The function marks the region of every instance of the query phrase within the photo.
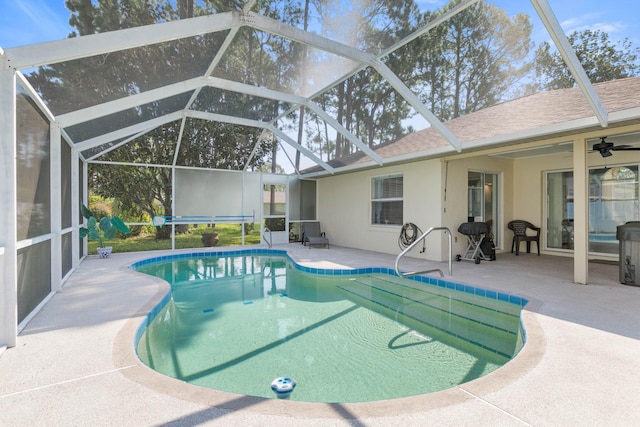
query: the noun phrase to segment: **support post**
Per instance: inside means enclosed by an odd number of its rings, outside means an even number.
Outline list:
[[[57,123],[51,121],[50,126],[50,217],[51,239],[51,291],[58,292],[62,289],[62,204],[61,196],[62,192],[61,169],[61,136],[60,129]]]
[[[17,126],[16,101],[16,82],[15,71],[7,66],[7,62],[0,49],[0,207],[0,265],[0,349],[4,347],[15,347],[17,340],[18,310],[17,305],[17,194],[16,151]]]
[[[588,247],[589,243],[588,238],[588,179],[587,152],[588,145],[585,137],[573,141],[574,197],[574,282],[578,284],[588,284]]]

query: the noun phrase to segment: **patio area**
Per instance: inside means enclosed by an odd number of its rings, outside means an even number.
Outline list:
[[[390,401],[358,404],[316,404],[247,397],[203,389],[157,374],[139,362],[133,348],[134,333],[144,316],[168,290],[166,283],[128,270],[126,266],[141,259],[173,252],[118,253],[105,260],[90,255],[20,334],[17,346],[0,354],[0,426],[93,425],[141,426],[244,425],[367,426],[480,425],[503,426],[540,425],[638,425],[637,396],[640,363],[640,288],[618,283],[618,265],[598,262],[589,263],[589,285],[572,284],[573,258],[504,253],[494,262],[454,262],[452,281],[515,294],[531,300],[523,312],[528,342],[516,358],[489,376],[440,392]],[[300,264],[322,268],[377,266],[393,267],[395,256],[332,246],[330,250],[293,244],[274,247],[288,250],[291,257]],[[425,269],[424,261],[408,258],[401,263],[402,270]],[[437,266],[446,272],[446,262]]]

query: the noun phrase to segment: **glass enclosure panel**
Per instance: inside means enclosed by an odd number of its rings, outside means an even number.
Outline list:
[[[51,245],[50,241],[46,241],[25,248],[19,249],[17,255],[18,322],[21,322],[51,292]]]
[[[17,136],[16,159],[17,193],[17,240],[21,240],[36,237],[50,232],[50,137],[49,122],[18,85],[17,106]]]

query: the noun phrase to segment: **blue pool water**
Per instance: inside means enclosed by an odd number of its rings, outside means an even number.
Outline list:
[[[148,320],[139,330],[136,341],[138,355],[144,363],[161,373],[197,385],[239,394],[276,398],[270,384],[279,377],[293,377],[297,385],[289,399],[313,402],[365,402],[411,396],[446,389],[493,372],[516,354],[523,344],[519,314],[526,301],[518,297],[431,278],[401,279],[384,269],[374,268],[349,271],[318,270],[296,265],[282,252],[261,250],[250,250],[217,255],[189,254],[144,261],[133,266],[134,270],[160,277],[171,284],[171,293],[149,316]]]

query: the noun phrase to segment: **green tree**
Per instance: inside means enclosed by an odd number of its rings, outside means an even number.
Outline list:
[[[617,42],[612,41],[607,33],[600,30],[586,30],[572,32],[567,38],[591,82],[595,83],[636,76],[640,73],[640,64],[638,60],[639,49],[632,44],[627,38]],[[573,77],[559,52],[553,50],[549,42],[542,42],[535,52],[535,70],[540,87],[545,90],[550,90],[573,87],[576,83]]]
[[[431,106],[435,114],[442,120],[446,121],[493,105],[503,100],[530,70],[531,66],[526,60],[532,46],[530,35],[532,28],[528,16],[521,14],[509,17],[504,10],[485,2],[478,2],[445,22],[436,32],[437,37],[429,36],[424,39],[426,45],[422,50],[435,48],[438,57],[430,56],[425,61],[434,61],[420,63],[420,69],[425,71],[425,82],[440,85],[423,88],[423,93],[429,93],[432,88],[437,95],[431,98]],[[445,7],[442,12],[459,3],[455,1]]]

